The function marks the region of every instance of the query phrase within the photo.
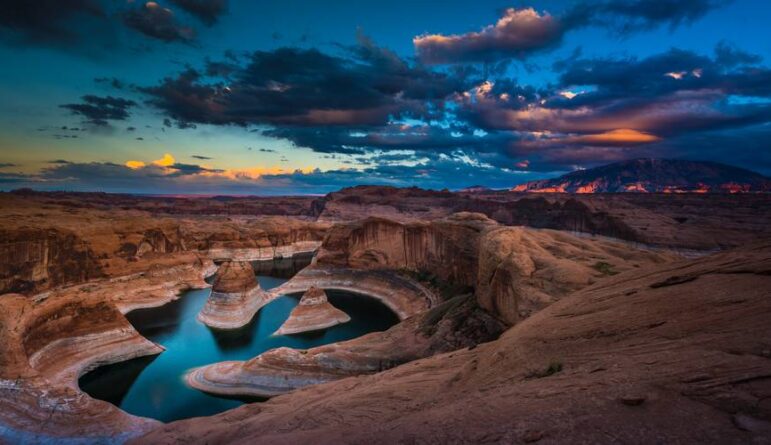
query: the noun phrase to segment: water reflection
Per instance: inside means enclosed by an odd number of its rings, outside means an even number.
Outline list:
[[[191,368],[226,360],[247,360],[265,351],[278,347],[308,348],[357,337],[370,332],[384,330],[396,323],[399,319],[388,308],[375,300],[343,292],[327,291],[331,302],[351,316],[352,320],[348,323],[309,335],[283,336],[272,336],[298,303],[299,295],[280,297],[264,307],[249,325],[236,331],[213,330],[198,322],[196,317],[209,295],[210,289],[190,290],[178,300],[159,308],[133,311],[126,316],[142,335],[166,348],[158,357],[133,360],[100,368],[82,377],[80,381],[81,388],[92,396],[115,404],[131,414],[154,418],[166,422],[190,417],[211,415],[241,405],[246,400],[217,397],[187,387],[182,378],[185,372]],[[281,278],[258,276],[261,286],[265,289],[272,289],[287,280]]]
[[[307,253],[300,253],[296,254],[291,257],[279,259],[262,261],[253,261],[252,265],[257,275],[270,276],[280,278],[290,278],[310,264],[314,254],[312,251]]]

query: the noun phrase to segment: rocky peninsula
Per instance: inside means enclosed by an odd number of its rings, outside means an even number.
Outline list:
[[[328,300],[326,293],[320,288],[312,287],[303,294],[297,306],[293,309],[288,318],[280,328],[276,331],[274,335],[290,335],[321,330],[348,322],[351,318],[343,311],[334,307]]]

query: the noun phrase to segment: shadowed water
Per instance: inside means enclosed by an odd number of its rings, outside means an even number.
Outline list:
[[[210,293],[210,289],[188,291],[178,300],[159,308],[135,310],[126,317],[143,336],[167,348],[165,352],[155,357],[145,357],[101,367],[83,376],[79,383],[81,388],[92,397],[108,401],[132,414],[157,419],[166,422],[185,418],[215,414],[241,405],[245,401],[213,396],[188,387],[182,377],[191,368],[227,360],[247,360],[267,350],[283,346],[302,349],[354,338],[370,332],[386,330],[398,321],[397,316],[379,301],[346,292],[327,291],[330,302],[351,316],[351,322],[309,335],[271,336],[287,318],[292,309],[298,304],[299,295],[281,297],[262,308],[249,325],[237,330],[227,331],[212,330],[195,319]],[[282,284],[286,279],[259,276],[260,285],[266,290]]]

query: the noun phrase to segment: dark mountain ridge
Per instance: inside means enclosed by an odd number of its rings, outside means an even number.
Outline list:
[[[667,193],[722,193],[771,192],[771,179],[750,170],[714,162],[665,159],[635,159],[584,170],[575,171],[556,178],[533,181],[513,187],[512,191],[567,193],[612,193],[627,192],[650,193],[658,192]]]

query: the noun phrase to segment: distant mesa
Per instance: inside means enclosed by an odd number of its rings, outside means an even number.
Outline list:
[[[715,162],[662,159],[635,159],[584,170],[576,171],[551,179],[533,181],[516,186],[511,191],[518,192],[547,193],[695,193],[746,193],[771,191],[771,179],[752,171]]]
[[[288,335],[321,330],[329,328],[350,321],[350,317],[346,313],[329,303],[327,296],[323,289],[312,287],[304,293],[298,305],[294,308],[285,322],[273,335]]]

